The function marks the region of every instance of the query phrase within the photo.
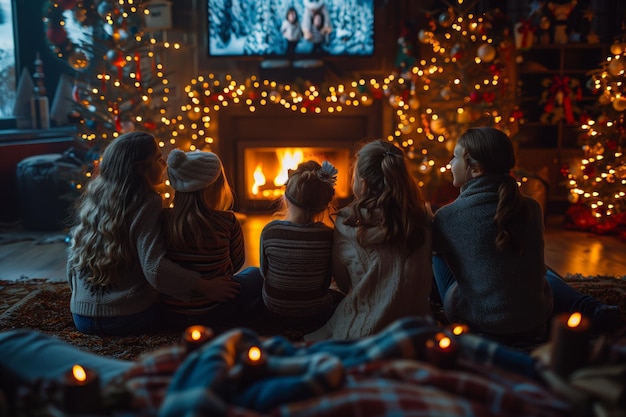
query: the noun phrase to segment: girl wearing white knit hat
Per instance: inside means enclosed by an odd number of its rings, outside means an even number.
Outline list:
[[[164,211],[164,230],[168,259],[200,272],[202,277],[208,281],[213,289],[211,293],[198,294],[190,300],[183,302],[164,295],[162,299],[170,311],[175,323],[181,327],[196,323],[214,326],[227,325],[241,325],[246,317],[254,316],[249,312],[260,306],[262,285],[263,281],[258,268],[250,267],[238,272],[245,262],[245,250],[243,234],[240,224],[232,210],[233,194],[224,172],[221,162],[216,154],[202,151],[186,152],[176,149],[168,156],[168,175],[170,183],[175,191],[172,207]]]

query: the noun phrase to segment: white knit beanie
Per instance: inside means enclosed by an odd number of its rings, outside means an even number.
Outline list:
[[[192,192],[200,190],[214,183],[221,173],[222,167],[221,162],[217,155],[211,152],[194,151],[192,152],[184,152],[178,149],[174,149],[169,154],[167,163],[168,167],[168,175],[171,186],[177,191],[184,192]]]

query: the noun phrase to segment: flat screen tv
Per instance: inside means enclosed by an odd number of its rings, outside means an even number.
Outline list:
[[[374,0],[208,0],[208,57],[279,57],[302,58],[321,56],[372,56],[374,52]]]

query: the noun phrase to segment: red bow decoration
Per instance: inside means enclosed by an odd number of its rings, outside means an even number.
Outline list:
[[[530,35],[535,33],[538,29],[532,25],[530,19],[522,19],[519,23],[521,24],[517,29],[518,33],[522,34],[522,39],[520,45],[521,48],[525,48],[531,46],[527,44],[530,42],[528,39]]]
[[[562,77],[554,75],[552,84],[549,89],[548,100],[544,108],[545,113],[551,113],[556,104],[563,106],[565,119],[569,123],[574,123],[575,119],[573,113],[571,97],[570,77],[566,76]],[[578,90],[577,96],[582,93]]]

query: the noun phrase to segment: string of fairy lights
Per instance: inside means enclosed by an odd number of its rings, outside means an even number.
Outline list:
[[[626,41],[612,43],[609,55],[598,70],[593,72],[589,83],[593,90],[599,95],[598,102],[603,111],[595,118],[591,118],[582,125],[585,142],[582,147],[585,155],[577,166],[566,170],[567,185],[570,190],[570,202],[575,203],[583,203],[589,206],[595,218],[602,220],[620,213],[626,213],[626,159],[623,152],[626,145]]]
[[[488,116],[490,124],[506,129],[520,118],[519,114],[510,113],[501,99],[508,85],[496,58],[506,52],[503,46],[498,47],[488,33],[483,17],[465,13],[443,12],[434,24],[419,33],[418,40],[432,49],[434,56],[414,62],[403,71],[398,70],[382,77],[357,77],[351,81],[320,85],[309,82],[284,83],[252,76],[239,80],[232,74],[209,74],[196,76],[184,88],[184,103],[174,110],[170,104],[172,90],[162,62],[164,51],[182,49],[181,43],[160,42],[152,33],[143,33],[142,18],[149,11],[136,0],[119,0],[115,2],[91,0],[59,0],[50,2],[45,20],[48,40],[55,54],[69,63],[84,80],[75,83],[73,98],[82,108],[79,118],[80,137],[86,141],[108,143],[127,131],[138,129],[153,131],[162,141],[161,146],[192,150],[211,148],[215,143],[214,130],[215,112],[232,105],[244,106],[252,113],[264,106],[276,106],[288,111],[311,115],[340,113],[349,107],[370,106],[376,100],[387,100],[393,110],[394,124],[387,138],[404,148],[407,155],[418,163],[418,173],[426,180],[434,169],[440,174],[445,172],[458,130]],[[74,42],[67,32],[68,12],[84,28],[102,27],[107,41],[102,44],[85,45]],[[454,71],[466,71],[468,66],[476,67],[469,81]]]

